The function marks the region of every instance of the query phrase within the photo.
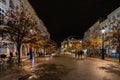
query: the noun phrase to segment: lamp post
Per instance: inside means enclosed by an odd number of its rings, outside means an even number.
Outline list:
[[[103,39],[102,44],[102,48],[101,59],[103,59],[104,61],[105,56],[104,43],[104,39],[105,29],[103,29],[101,30],[102,36],[102,41]]]

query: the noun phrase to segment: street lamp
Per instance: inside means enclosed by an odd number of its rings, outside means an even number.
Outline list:
[[[104,43],[104,39],[105,29],[103,29],[101,30],[102,36],[102,41],[103,39],[102,44],[102,50],[101,57],[104,61],[105,56]]]
[[[82,44],[82,40],[80,40],[81,45]]]

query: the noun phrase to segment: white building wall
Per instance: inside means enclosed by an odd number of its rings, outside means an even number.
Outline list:
[[[42,36],[46,36],[47,35],[49,39],[50,37],[50,35],[48,31],[47,30],[47,29],[41,19],[39,19],[39,18],[36,14],[34,10],[30,4],[29,4],[28,0],[11,0],[14,6],[13,10],[14,9],[21,9],[19,8],[24,7],[26,11],[32,15],[36,20],[38,23],[38,27],[42,33],[41,34]],[[2,0],[0,0],[0,8],[4,10],[6,12],[8,10],[12,9],[10,6],[10,0],[4,0],[6,3],[5,5],[2,1]],[[10,50],[11,49],[7,48],[7,53],[5,54],[9,54]],[[13,48],[15,48],[14,52],[16,52],[16,47]],[[26,52],[29,52],[27,51],[29,50],[25,49]],[[22,48],[21,51],[22,53]],[[0,26],[1,26],[1,25],[0,24]],[[21,55],[22,55],[22,54],[21,53]]]
[[[5,13],[9,8],[7,4],[5,5],[4,3],[0,2],[0,7],[3,11],[4,9],[4,13],[1,11],[0,12],[1,13],[5,14]]]
[[[114,22],[116,20],[120,20],[120,7],[119,7],[116,9],[107,16],[107,18],[108,18],[110,23]]]

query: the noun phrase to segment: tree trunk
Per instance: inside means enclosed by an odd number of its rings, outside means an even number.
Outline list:
[[[120,62],[120,52],[119,54],[119,64]]]
[[[32,49],[30,47],[30,53],[29,51],[30,55],[30,59],[32,59],[33,55],[32,57]]]
[[[17,49],[18,55],[18,63],[21,63],[21,59],[20,52],[20,45],[17,45]]]

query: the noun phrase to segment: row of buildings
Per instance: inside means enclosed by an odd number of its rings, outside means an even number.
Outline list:
[[[50,35],[48,31],[47,30],[47,29],[41,19],[39,19],[39,18],[36,14],[34,10],[30,4],[28,0],[0,0],[0,19],[3,19],[4,14],[5,15],[8,10],[20,10],[22,8],[35,19],[36,22],[37,20],[37,27],[40,31],[40,34],[41,36],[47,38],[45,39],[50,39]],[[4,54],[8,55],[10,52],[11,50],[14,54],[16,52],[16,48],[15,45],[10,41],[6,39],[8,38],[6,38],[0,34],[0,54]],[[29,50],[28,47],[30,46],[26,46],[24,43],[21,47],[21,55],[26,55]],[[7,46],[3,44],[8,43],[9,43],[10,47],[11,48],[5,47]],[[3,25],[0,25],[1,28]]]
[[[120,29],[120,7],[118,7],[118,8],[109,14],[106,19],[102,20],[101,19],[94,23],[84,34],[84,42],[88,40],[93,39],[97,36],[99,39],[103,40],[103,45],[102,43],[101,47],[96,47],[98,51],[98,48],[100,50],[103,46],[105,50],[105,52],[106,54],[114,56],[116,54],[113,54],[118,52],[116,52],[117,46],[119,43],[117,42],[112,42],[113,33],[115,33],[118,29],[119,27]],[[104,33],[100,32],[103,30],[104,30]],[[87,48],[90,50],[90,47]]]
[[[118,29],[119,27],[120,29],[120,7],[118,7],[118,8],[109,14],[106,19],[102,19],[102,18],[95,22],[84,34],[84,38],[82,39],[82,45],[86,45],[86,47],[85,51],[89,52],[90,53],[94,53],[91,51],[97,52],[95,53],[100,55],[101,53],[101,49],[103,48],[105,49],[105,53],[108,55],[113,56],[115,56],[115,53],[117,53],[116,48],[117,50],[117,45],[120,43],[116,42],[112,42],[113,33],[115,33]],[[69,39],[68,38],[62,42],[61,45],[61,51],[69,51],[74,50],[74,51],[77,49],[72,48],[78,44],[81,44],[81,40],[79,39],[77,39],[73,38]],[[93,47],[88,46],[87,42],[90,40],[94,40],[94,44],[96,44],[96,48],[95,46],[93,51]],[[97,39],[96,43],[95,40],[95,39]],[[102,32],[103,31],[105,32]]]
[[[65,53],[66,52],[74,53],[79,50],[80,50],[84,49],[82,47],[82,40],[77,39],[73,36],[70,36],[64,40],[61,44],[61,52]]]

